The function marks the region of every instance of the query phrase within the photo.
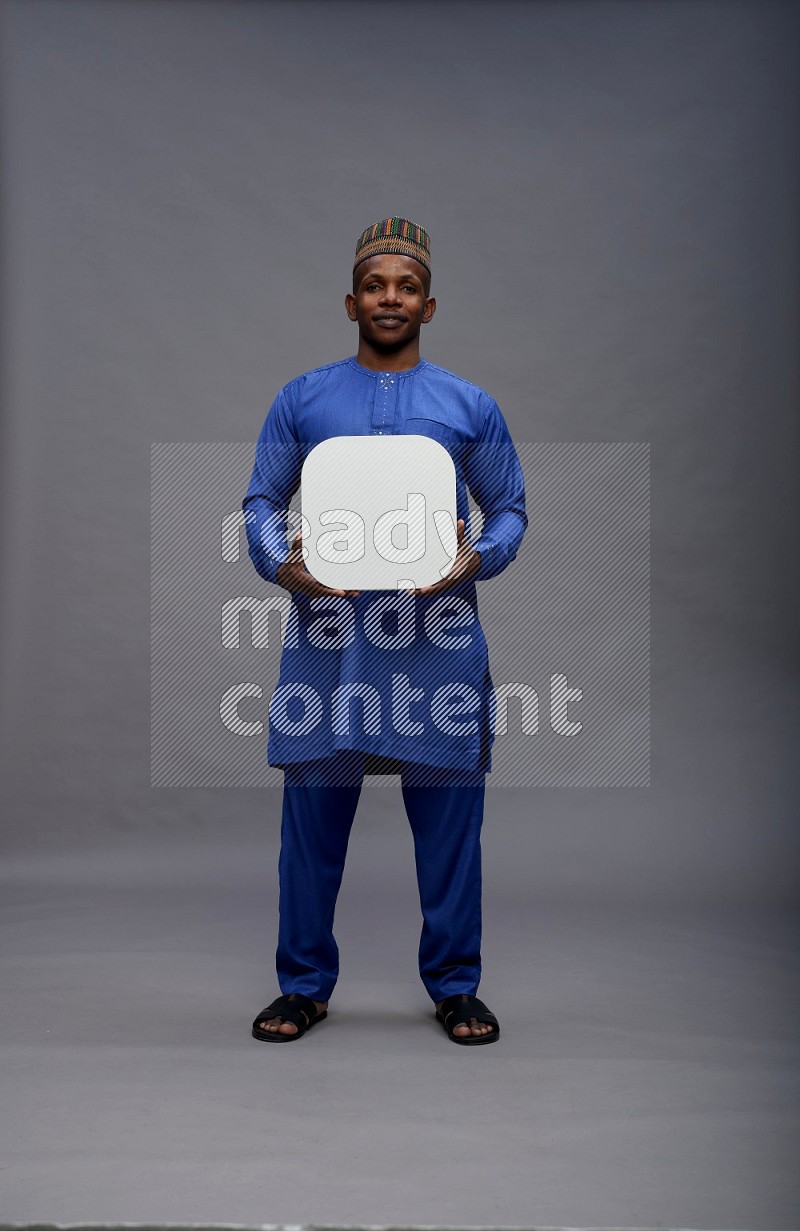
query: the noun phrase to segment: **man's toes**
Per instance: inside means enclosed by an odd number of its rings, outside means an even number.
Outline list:
[[[283,1022],[281,1016],[277,1017],[263,1020],[260,1024],[261,1028],[273,1033],[281,1032],[279,1033],[289,1034],[297,1032],[297,1028],[293,1023],[287,1022]]]
[[[481,1023],[474,1017],[470,1019],[469,1024],[465,1023],[460,1024],[455,1027],[453,1033],[460,1037],[471,1035],[476,1037],[488,1034],[494,1028],[488,1023]]]

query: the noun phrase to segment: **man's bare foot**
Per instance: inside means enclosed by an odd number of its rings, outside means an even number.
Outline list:
[[[479,1023],[477,1018],[471,1017],[468,1023],[459,1024],[453,1028],[453,1034],[461,1037],[469,1035],[478,1036],[494,1032],[495,1028],[491,1023]],[[436,1010],[440,1013],[444,1000],[436,1003]],[[464,1000],[468,998],[466,994],[462,994]]]
[[[294,1034],[298,1032],[298,1028],[294,1023],[284,1021],[280,1015],[260,1020],[259,1023],[260,1028],[273,1033]],[[319,1014],[327,1008],[328,1002],[321,1002],[313,1001]],[[289,999],[294,999],[296,994],[289,994]],[[305,1012],[301,1009],[300,1011],[306,1016]]]

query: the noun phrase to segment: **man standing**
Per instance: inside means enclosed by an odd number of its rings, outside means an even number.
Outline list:
[[[448,1037],[461,1045],[489,1044],[500,1036],[497,1019],[476,995],[481,973],[481,833],[486,772],[490,771],[494,698],[485,637],[479,623],[475,581],[496,577],[514,558],[527,525],[524,482],[517,455],[498,404],[480,388],[419,357],[419,330],[433,318],[437,303],[430,295],[430,243],[426,231],[409,220],[393,217],[366,228],[358,241],[346,311],[360,332],[357,356],[322,366],[291,381],[278,393],[260,433],[252,476],[243,504],[251,558],[259,575],[291,592],[293,637],[283,646],[279,682],[270,704],[269,764],[284,768],[279,887],[278,979],[282,994],[253,1021],[252,1036],[265,1041],[294,1041],[324,1017],[339,971],[339,955],[332,928],[349,837],[365,772],[400,772],[404,803],[412,830],[423,924],[419,949],[419,973]],[[329,588],[312,576],[303,563],[301,535],[286,543],[287,511],[306,456],[320,442],[336,435],[413,434],[431,437],[448,450],[455,465],[458,549],[454,565],[441,581],[399,596]],[[484,515],[482,533],[473,547],[467,540],[468,488]],[[376,624],[375,597],[386,600]],[[344,688],[349,698],[346,708],[336,702]],[[353,707],[350,692],[367,691]],[[383,721],[389,705],[393,723]],[[341,637],[344,623],[353,635]]]

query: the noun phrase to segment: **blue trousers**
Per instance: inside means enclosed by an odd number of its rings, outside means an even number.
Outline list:
[[[342,880],[348,841],[363,783],[366,754],[347,750],[330,757],[285,766],[279,866],[279,930],[276,964],[282,994],[302,993],[318,1001],[328,1001],[339,975],[339,951],[333,932],[335,905]],[[416,871],[423,922],[418,954],[420,978],[435,1003],[455,993],[477,994],[481,971],[481,832],[485,787],[485,771],[442,769],[404,761],[398,763],[405,807],[413,835]]]

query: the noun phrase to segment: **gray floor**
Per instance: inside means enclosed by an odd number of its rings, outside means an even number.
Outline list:
[[[467,1050],[447,1041],[415,970],[420,918],[407,828],[398,792],[380,790],[360,805],[336,916],[342,969],[328,1019],[295,1045],[273,1046],[250,1038],[251,1017],[275,995],[277,826],[155,835],[102,849],[18,855],[5,864],[2,898],[3,1064],[2,1218],[11,1221],[90,1221],[796,1228],[797,991],[794,928],[780,910],[670,903],[591,888],[547,888],[546,868],[514,868],[512,834],[484,828],[484,974],[480,992],[501,1020],[502,1038],[493,1046]]]

